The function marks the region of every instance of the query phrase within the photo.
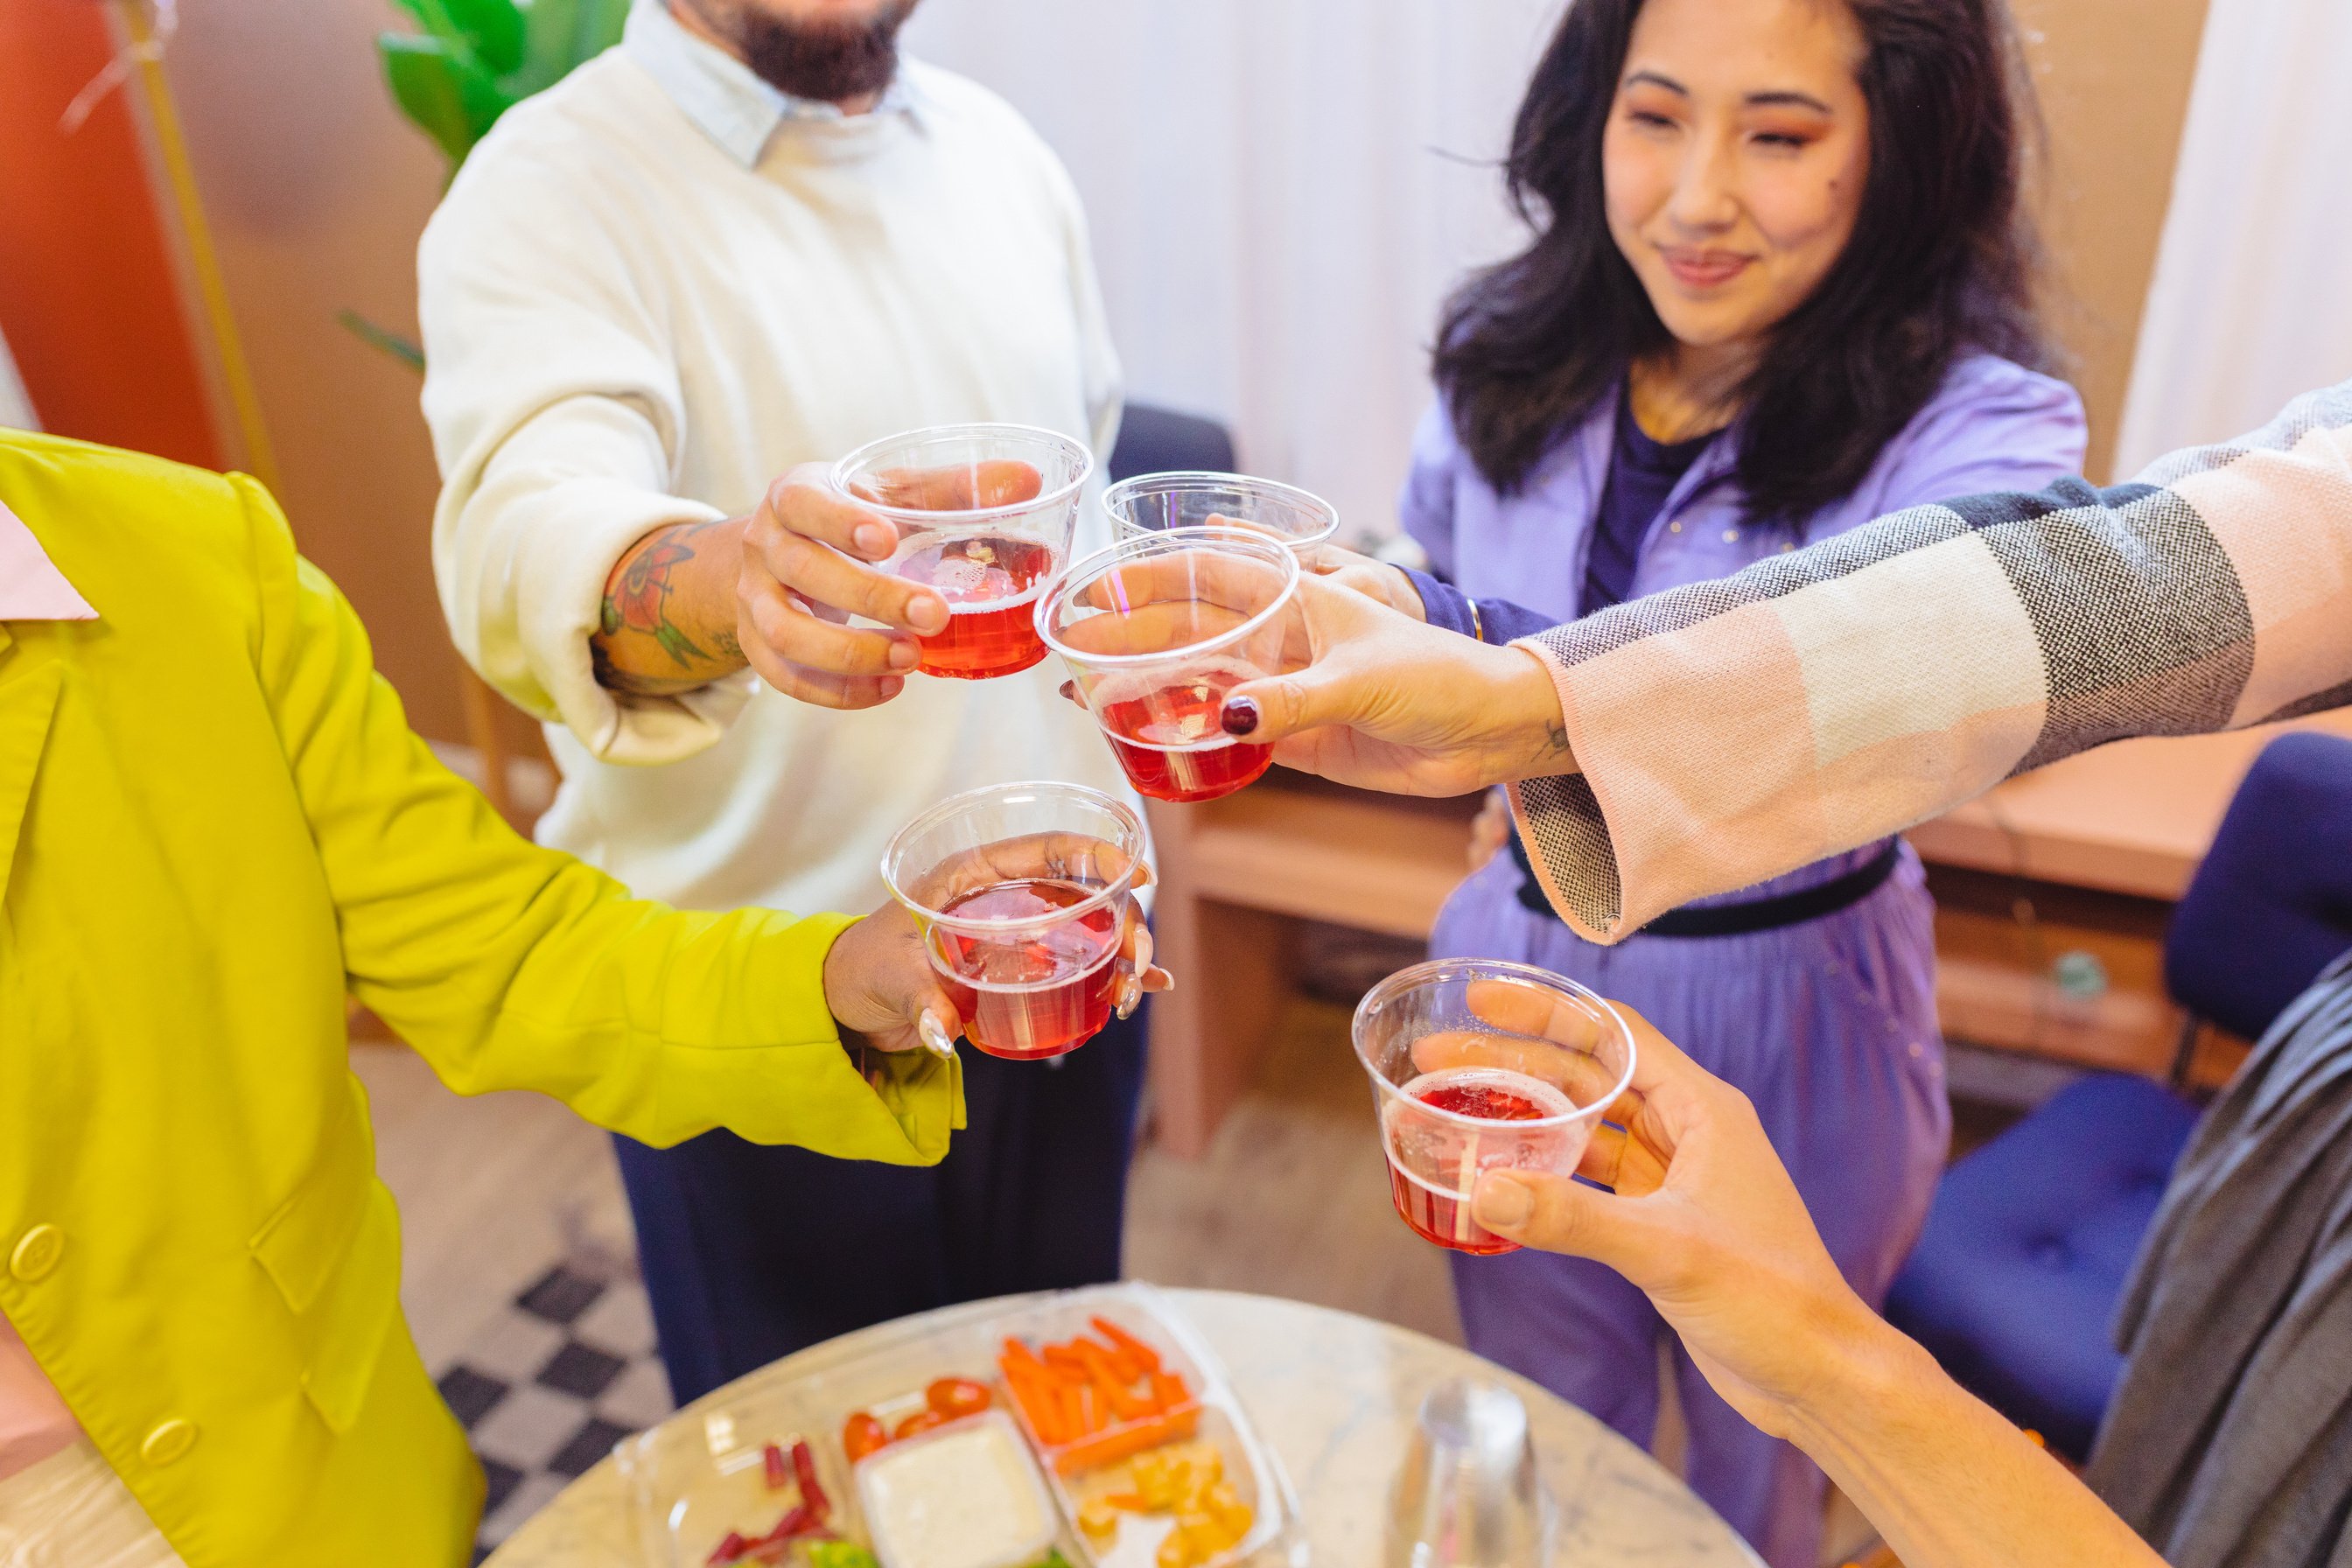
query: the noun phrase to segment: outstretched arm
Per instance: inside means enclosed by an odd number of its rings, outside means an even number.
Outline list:
[[[1687,900],[1746,886],[1933,817],[2010,776],[2120,737],[2215,731],[2352,704],[2352,384],[2301,398],[2252,437],[2163,459],[2135,483],[2102,491],[2071,479],[2033,494],[1990,495],[1915,508],[1736,574],[1629,603],[1512,645],[1542,663],[1560,744],[1538,754],[1517,743],[1538,707],[1519,668],[1445,652],[1446,635],[1390,613],[1327,620],[1307,668],[1239,689],[1290,763],[1370,786],[1444,794],[1509,779],[1523,837],[1555,910],[1583,936],[1612,942]],[[1394,742],[1421,748],[1410,774],[1360,765],[1393,755]]]
[[[1843,1281],[1745,1095],[1700,1069],[1636,1015],[1620,1007],[1636,1035],[1635,1081],[1588,1150],[1580,1174],[1614,1191],[1535,1173],[1490,1173],[1480,1181],[1474,1211],[1481,1224],[1532,1247],[1591,1258],[1614,1268],[1649,1295],[1716,1390],[1759,1428],[1794,1442],[1822,1465],[1910,1568],[2160,1568],[2159,1557],[2075,1478],[2011,1425],[1951,1381],[1926,1351],[1874,1315]]]

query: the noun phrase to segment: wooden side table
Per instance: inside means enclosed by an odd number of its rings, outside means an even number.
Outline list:
[[[2319,728],[2352,736],[2352,711],[2255,731],[2120,743],[2077,756],[2009,783],[1909,835],[1938,885],[1939,1009],[1948,1036],[2091,1066],[2161,1074],[2171,1066],[2182,1017],[2162,990],[2160,939],[2164,911],[2185,888],[2238,784],[2259,750],[2284,728]],[[1198,1155],[1249,1081],[1288,989],[1293,922],[1308,918],[1402,937],[1426,937],[1443,900],[1465,873],[1469,828],[1479,797],[1425,802],[1358,792],[1278,770],[1246,791],[1204,805],[1153,808],[1162,878],[1154,919],[1160,961],[1178,977],[1178,990],[1154,1001],[1151,1079],[1158,1135],[1176,1153]],[[2095,957],[2105,981],[2095,995],[2069,992],[2053,978],[2053,961],[2065,952]]]

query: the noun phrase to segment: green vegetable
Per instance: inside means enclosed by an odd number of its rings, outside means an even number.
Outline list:
[[[842,1541],[825,1541],[811,1543],[807,1548],[809,1568],[880,1568],[877,1560],[866,1547]]]

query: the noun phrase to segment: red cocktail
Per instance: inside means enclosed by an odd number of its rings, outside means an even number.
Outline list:
[[[1123,956],[1130,921],[1139,921],[1131,891],[1142,869],[1146,835],[1132,808],[1099,791],[1060,783],[1029,782],[983,787],[950,798],[921,814],[894,837],[881,865],[884,881],[921,929],[928,956],[957,1008],[964,1036],[988,1055],[1032,1060],[1066,1054],[1101,1030],[1113,1010],[1140,996],[1140,976]],[[925,1044],[943,1052],[952,1049],[947,1040],[925,1034]]]
[[[1219,721],[1226,690],[1252,677],[1246,670],[1213,670],[1150,689],[1131,697],[1116,697],[1117,682],[1107,682],[1094,693],[1098,721],[1136,790],[1148,796],[1175,804],[1212,800],[1247,785],[1264,773],[1272,762],[1272,746],[1236,741],[1224,733]]]
[[[1029,669],[1045,656],[1035,625],[1035,599],[1069,554],[1083,486],[1092,470],[1092,457],[1081,443],[1051,431],[1013,425],[941,426],[895,436],[860,448],[835,464],[833,486],[894,528],[898,541],[885,568],[940,594],[951,614],[944,632],[919,639],[921,673],[954,679],[983,679]]]
[[[923,546],[900,563],[899,575],[936,589],[950,605],[950,620],[946,632],[920,639],[922,672],[941,677],[979,679],[1011,674],[1034,667],[1047,652],[1036,630],[1034,612],[1037,593],[1059,563],[1055,549],[1042,541],[996,534],[950,540]]]
[[[1412,1229],[1433,1244],[1478,1256],[1508,1252],[1517,1245],[1476,1223],[1473,1204],[1480,1178],[1493,1170],[1517,1170],[1563,1174],[1573,1173],[1601,1115],[1631,1083],[1633,1063],[1632,1035],[1613,1010],[1584,986],[1531,966],[1486,960],[1445,960],[1412,966],[1376,985],[1359,1005],[1351,1029],[1357,1052],[1372,1081],[1395,1208]]]
[[[1272,761],[1272,746],[1235,740],[1221,727],[1222,710],[1233,687],[1283,670],[1300,568],[1295,555],[1280,541],[1261,531],[1224,526],[1173,529],[1134,535],[1075,564],[1039,603],[1038,623],[1045,643],[1058,652],[1136,789],[1148,796],[1179,804],[1213,799],[1242,788],[1264,774]]]
[[[1517,1249],[1518,1246],[1476,1225],[1465,1192],[1474,1189],[1484,1147],[1496,1142],[1509,1142],[1520,1134],[1424,1120],[1422,1125],[1408,1111],[1391,1110],[1386,1115],[1392,1197],[1401,1217],[1427,1241],[1475,1255],[1495,1255]],[[1532,1122],[1571,1115],[1575,1108],[1557,1088],[1525,1075],[1496,1068],[1461,1068],[1427,1074],[1403,1087],[1402,1099],[1474,1123]],[[1409,1156],[1412,1170],[1399,1162]]]
[[[1067,921],[1037,929],[1025,925],[1007,939],[978,935],[969,924],[941,925],[935,949],[972,1044],[990,1055],[1016,1059],[1042,1058],[1067,1053],[1105,1026],[1113,1005],[1120,972],[1113,961],[1121,944],[1121,910],[1096,900],[1098,888],[1050,879],[1019,879],[956,896],[942,912],[961,922],[1030,922],[1061,910],[1077,910]]]

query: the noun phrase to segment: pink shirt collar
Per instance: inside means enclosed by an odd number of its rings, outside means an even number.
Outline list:
[[[50,561],[27,525],[0,502],[0,620],[96,620],[97,614]]]

